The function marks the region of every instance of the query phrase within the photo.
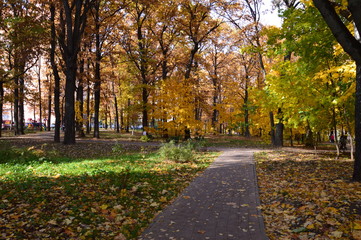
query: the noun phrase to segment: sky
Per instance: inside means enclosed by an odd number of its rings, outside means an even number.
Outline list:
[[[264,5],[261,8],[261,14],[262,12],[261,18],[261,22],[266,25],[274,25],[280,27],[282,23],[282,21],[280,17],[278,17],[277,9],[272,11],[272,7],[271,2],[273,0],[263,0]]]

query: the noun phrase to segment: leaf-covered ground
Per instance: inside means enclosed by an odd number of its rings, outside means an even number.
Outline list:
[[[272,240],[281,240],[336,239],[361,239],[361,184],[351,181],[353,162],[346,158],[335,160],[335,154],[319,154],[300,152],[291,152],[271,151],[256,154],[258,182],[260,190],[261,206],[268,236]]]
[[[45,143],[38,141],[25,140],[16,142],[16,147],[9,141],[0,143],[0,239],[135,239],[148,224],[154,216],[158,212],[178,195],[198,173],[207,167],[215,156],[210,153],[199,154],[197,160],[193,163],[179,163],[161,160],[157,153],[150,153],[147,148],[135,149],[138,153],[131,153],[134,149],[110,146],[100,143],[82,143],[66,147],[61,144]]]

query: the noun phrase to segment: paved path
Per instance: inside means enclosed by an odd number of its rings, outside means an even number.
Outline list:
[[[223,153],[201,176],[197,177],[183,193],[176,200],[154,219],[153,223],[145,231],[139,240],[144,240],[148,239],[161,240],[169,239],[178,240],[195,240],[202,239],[219,240],[223,239],[232,240],[263,240],[267,239],[264,228],[263,220],[260,212],[257,208],[259,205],[259,198],[253,156],[253,150],[249,149],[223,149]]]

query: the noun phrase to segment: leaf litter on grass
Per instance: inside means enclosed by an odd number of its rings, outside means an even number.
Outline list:
[[[361,217],[361,183],[351,181],[353,163],[345,157],[335,161],[335,156],[328,154],[320,154],[293,152],[271,151],[256,154],[258,183],[259,184],[262,212],[265,222],[267,233],[270,239],[296,240],[321,239],[361,239],[360,229]]]
[[[149,223],[156,213],[178,195],[197,174],[208,166],[214,156],[210,153],[205,153],[192,163],[184,163],[180,164],[172,161],[163,161],[154,153],[126,154],[119,156],[111,156],[105,159],[106,153],[102,151],[101,158],[97,158],[97,153],[88,154],[89,159],[83,158],[62,158],[46,156],[47,161],[40,160],[49,149],[45,149],[43,153],[29,154],[28,158],[23,159],[21,155],[16,155],[21,161],[14,159],[8,163],[1,163],[0,168],[8,168],[8,170],[0,172],[0,239],[135,239]],[[98,146],[81,144],[78,150],[97,151]],[[37,151],[42,146],[37,145],[23,148],[24,153]],[[65,154],[67,156],[75,154],[76,146],[72,146]],[[62,145],[51,145],[52,148],[62,147]],[[59,152],[58,148],[53,152]],[[22,175],[23,170],[27,173]]]

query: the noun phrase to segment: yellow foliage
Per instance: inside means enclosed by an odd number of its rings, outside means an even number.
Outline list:
[[[194,86],[192,81],[188,79],[174,77],[161,81],[159,84],[159,93],[156,99],[157,104],[153,110],[152,116],[156,119],[163,119],[163,121],[158,122],[159,131],[164,132],[165,131],[170,136],[180,136],[184,135],[184,130],[188,129],[195,133],[201,129],[201,121],[195,119],[195,94],[192,90]]]

